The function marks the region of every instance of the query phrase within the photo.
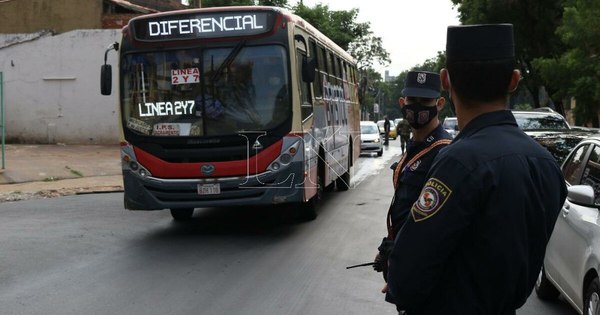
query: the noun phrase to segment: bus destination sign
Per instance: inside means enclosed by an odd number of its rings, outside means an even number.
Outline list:
[[[178,40],[203,39],[222,37],[230,37],[256,35],[268,32],[272,29],[274,14],[267,12],[253,11],[255,12],[234,12],[222,13],[177,15],[135,19],[131,21],[133,27],[135,38],[140,41],[155,41]]]

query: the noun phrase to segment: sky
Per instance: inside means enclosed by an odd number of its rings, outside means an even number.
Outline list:
[[[319,3],[329,6],[329,10],[350,10],[354,8],[360,9],[356,22],[370,22],[371,29],[375,35],[382,38],[383,46],[390,54],[391,64],[385,67],[374,64],[374,68],[384,76],[384,71],[388,70],[390,76],[396,76],[401,72],[409,69],[416,65],[421,64],[426,60],[437,56],[437,51],[445,51],[447,25],[459,25],[458,12],[453,8],[451,0],[302,0],[307,7],[313,7]],[[293,0],[288,3],[293,4]]]

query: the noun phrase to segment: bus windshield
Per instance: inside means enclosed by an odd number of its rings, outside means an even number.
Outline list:
[[[122,101],[122,115],[126,128],[139,134],[155,136],[191,136],[196,137],[230,135],[246,131],[260,131],[274,128],[286,120],[292,113],[288,78],[287,61],[285,49],[277,44],[267,46],[242,47],[237,51],[233,48],[182,49],[157,52],[133,53],[124,56],[121,67]]]

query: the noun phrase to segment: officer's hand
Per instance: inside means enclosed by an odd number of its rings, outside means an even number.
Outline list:
[[[375,259],[373,267],[375,271],[379,272],[383,272],[383,279],[387,282],[388,259],[390,255],[393,248],[394,242],[386,237],[382,241],[381,245],[378,248],[379,252]]]
[[[383,260],[380,253],[378,253],[375,258],[374,260],[373,269],[377,272],[381,272],[385,270],[386,268],[387,263],[387,259],[385,260]]]
[[[384,287],[381,289],[381,293],[386,294],[388,291],[388,284],[386,283]]]

